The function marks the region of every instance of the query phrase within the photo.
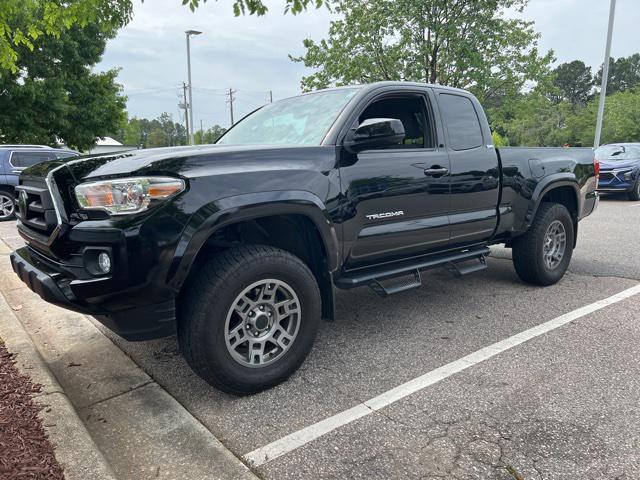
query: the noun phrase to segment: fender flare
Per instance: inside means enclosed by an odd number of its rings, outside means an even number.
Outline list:
[[[550,175],[542,179],[536,187],[532,195],[526,217],[527,229],[535,217],[540,206],[542,199],[548,192],[560,187],[571,187],[574,193],[577,207],[577,216],[579,216],[582,209],[582,204],[579,185],[575,176],[573,173],[564,172]]]
[[[206,205],[193,214],[185,228],[174,253],[174,258],[168,273],[167,284],[178,292],[190,272],[196,256],[210,236],[223,227],[244,221],[277,215],[294,214],[302,215],[311,220],[318,230],[326,252],[329,272],[335,271],[339,265],[340,251],[335,227],[323,202],[314,194],[306,191],[286,190],[238,195],[220,199]]]

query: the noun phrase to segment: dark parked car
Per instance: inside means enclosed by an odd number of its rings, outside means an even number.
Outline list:
[[[626,193],[630,200],[636,201],[640,200],[640,143],[620,143],[600,146],[594,154],[600,163],[600,173],[598,185],[598,191],[605,193]]]
[[[255,392],[281,382],[297,369],[311,349],[321,317],[334,319],[334,289],[367,286],[384,296],[421,286],[420,270],[444,266],[460,276],[483,269],[492,244],[511,246],[516,273],[526,282],[545,286],[559,281],[567,270],[577,238],[578,221],[592,212],[597,204],[596,182],[597,168],[591,149],[549,148],[495,149],[484,111],[475,97],[466,91],[433,85],[391,82],[321,91],[268,104],[240,121],[219,140],[218,145],[147,150],[41,164],[24,171],[20,178],[19,231],[28,244],[10,255],[14,270],[41,298],[64,307],[91,314],[127,340],[147,339],[177,333],[181,350],[194,370],[213,385],[236,394]]]
[[[0,145],[0,221],[5,221],[15,218],[15,201],[14,188],[18,183],[19,174],[26,168],[41,162],[74,156],[78,156],[78,153],[70,150],[62,150],[40,145]]]

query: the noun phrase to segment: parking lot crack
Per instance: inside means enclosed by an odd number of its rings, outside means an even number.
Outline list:
[[[100,404],[122,396],[142,388],[149,385],[157,383],[151,379],[150,380],[123,391],[102,399],[96,401],[92,403],[82,407],[83,409],[87,408],[91,408],[95,406]]]

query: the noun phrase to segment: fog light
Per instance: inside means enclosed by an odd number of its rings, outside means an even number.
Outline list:
[[[106,273],[110,272],[111,268],[111,261],[110,256],[106,253],[103,252],[99,254],[98,259],[98,265],[102,273]]]

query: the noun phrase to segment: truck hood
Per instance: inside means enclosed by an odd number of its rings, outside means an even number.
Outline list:
[[[139,150],[45,162],[25,170],[23,176],[46,176],[50,171],[63,165],[67,167],[77,183],[124,176],[161,175],[178,176],[186,178],[193,178],[201,176],[257,171],[312,169],[314,164],[328,162],[336,157],[332,146],[248,146],[204,145],[200,146],[172,147]]]

